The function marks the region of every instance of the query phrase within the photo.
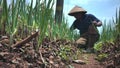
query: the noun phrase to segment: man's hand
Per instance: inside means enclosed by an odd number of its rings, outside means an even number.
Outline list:
[[[82,37],[81,37],[75,42],[78,44],[85,45],[87,41],[88,40]]]
[[[98,27],[102,25],[102,22],[100,21],[98,22],[96,21],[91,22],[96,26],[98,26]]]

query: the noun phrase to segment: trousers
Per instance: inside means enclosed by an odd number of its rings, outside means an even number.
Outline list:
[[[76,42],[78,45],[78,47],[82,48],[86,48],[84,49],[89,48],[93,48],[94,44],[99,40],[100,35],[98,34],[91,34],[87,33],[80,36],[80,37]]]

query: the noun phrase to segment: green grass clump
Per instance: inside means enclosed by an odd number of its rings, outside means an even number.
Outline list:
[[[106,42],[113,43],[114,44],[113,41],[115,41],[116,38],[118,38],[118,36],[120,36],[120,10],[119,10],[116,12],[116,16],[115,19],[113,19],[111,21],[107,22],[105,21],[103,25],[102,31],[99,42],[97,43],[96,44],[95,47],[94,47],[96,50],[100,50],[101,49],[102,43],[106,43]],[[101,42],[103,42],[101,43]],[[100,48],[99,47],[100,47]]]
[[[0,5],[2,9],[2,13],[0,15],[1,15],[0,18],[0,34],[3,35],[8,35],[10,38],[10,43],[11,41],[10,45],[14,44],[13,43],[13,39],[19,40],[25,38],[33,32],[35,31],[39,31],[39,35],[37,39],[38,39],[38,45],[37,43],[38,48],[39,48],[41,44],[43,39],[46,37],[48,37],[52,39],[66,39],[71,40],[73,41],[75,37],[75,33],[70,31],[66,20],[65,19],[64,17],[62,21],[59,25],[54,19],[55,17],[53,11],[56,9],[53,9],[53,6],[55,1],[53,0],[36,0],[36,3],[34,7],[33,4],[34,6],[33,1],[35,0],[31,0],[31,2],[29,3],[25,3],[28,1],[24,0],[10,0],[10,4],[7,4],[7,0],[0,0]]]

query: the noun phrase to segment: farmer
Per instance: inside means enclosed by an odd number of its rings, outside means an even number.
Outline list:
[[[72,30],[76,29],[77,28],[78,29],[80,33],[80,37],[76,42],[78,45],[78,47],[83,47],[85,50],[90,52],[93,51],[93,47],[96,42],[98,41],[99,37],[99,33],[96,27],[98,27],[102,25],[102,22],[97,18],[93,15],[91,14],[85,14],[88,12],[81,7],[77,6],[75,6],[69,13],[68,15],[73,16],[77,19],[75,20],[70,28]]]

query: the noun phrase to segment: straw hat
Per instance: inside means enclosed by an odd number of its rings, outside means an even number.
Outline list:
[[[73,14],[80,13],[86,13],[88,12],[81,7],[77,6],[73,7],[73,8],[68,14],[68,15],[73,16],[75,15]]]

